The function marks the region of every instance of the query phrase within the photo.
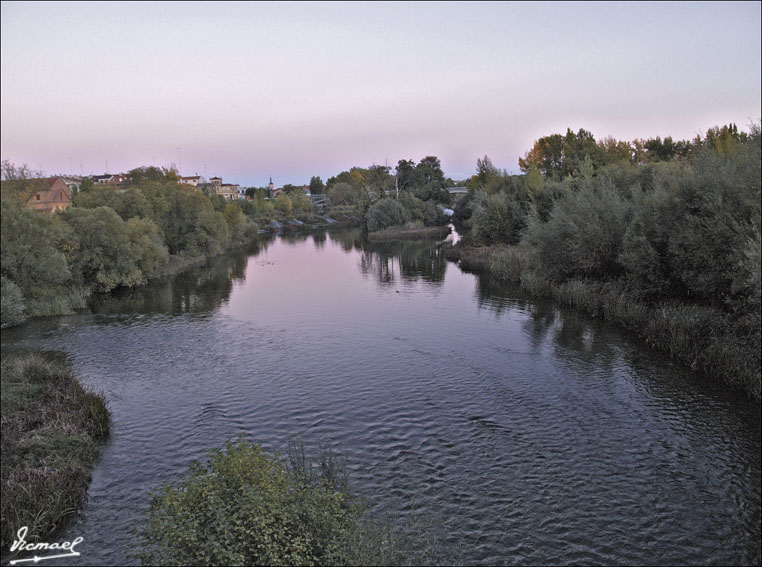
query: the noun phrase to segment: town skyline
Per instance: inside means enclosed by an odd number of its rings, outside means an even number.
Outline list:
[[[719,3],[374,3],[189,3],[147,4],[2,2],[2,158],[51,174],[93,175],[124,172],[139,166],[176,166],[181,175],[217,176],[244,186],[265,186],[271,175],[277,185],[307,183],[313,175],[326,179],[354,166],[396,165],[399,160],[438,156],[445,174],[456,181],[471,176],[478,158],[488,155],[499,168],[518,173],[518,161],[540,136],[585,128],[599,140],[610,135],[623,141],[656,136],[691,140],[711,127],[734,122],[743,130],[761,117],[760,3],[754,2]]]

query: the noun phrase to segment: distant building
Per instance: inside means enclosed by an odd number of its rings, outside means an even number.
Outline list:
[[[124,186],[129,184],[130,178],[129,174],[125,173],[113,174],[109,174],[107,173],[103,175],[95,175],[91,178],[95,184],[104,184],[116,186]]]
[[[190,185],[196,187],[203,183],[201,176],[189,176],[187,177],[180,177],[177,183]]]
[[[72,201],[70,189],[62,177],[54,177],[52,178],[35,179],[31,180],[33,187],[33,193],[26,203],[28,208],[42,212],[51,213],[60,210],[64,210],[72,205]]]
[[[106,183],[116,186],[125,186],[129,184],[130,178],[129,174],[125,173],[120,173],[112,176],[111,180]]]
[[[216,186],[216,193],[221,196],[226,200],[237,200],[239,197],[239,188],[240,188],[238,184],[221,184],[218,186]]]
[[[82,177],[78,176],[72,176],[62,175],[56,177],[61,177],[68,187],[71,195],[80,189],[82,181]]]

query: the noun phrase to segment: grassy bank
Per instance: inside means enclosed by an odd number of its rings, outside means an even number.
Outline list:
[[[447,237],[450,232],[449,226],[421,226],[410,223],[406,225],[389,227],[384,229],[369,233],[367,238],[371,241],[375,241],[433,239],[441,240]]]
[[[714,307],[672,300],[647,303],[640,301],[629,292],[624,283],[614,280],[605,282],[586,279],[572,279],[562,283],[555,283],[543,278],[533,269],[531,251],[528,247],[501,245],[475,247],[467,238],[455,246],[447,248],[445,254],[448,259],[458,261],[465,271],[488,273],[502,280],[520,284],[523,289],[534,295],[548,297],[560,303],[581,309],[593,317],[599,317],[623,327],[643,340],[650,346],[664,352],[693,369],[717,378],[758,398],[762,392],[760,362],[760,342],[759,327],[753,313],[742,316],[731,314]]]
[[[109,414],[102,396],[85,390],[73,375],[70,364],[61,356],[38,353],[4,355],[1,362],[1,439],[2,446],[1,469],[2,495],[2,549],[6,553],[20,527],[29,526],[27,542],[45,541],[52,542],[53,536],[83,504],[90,478],[90,470],[99,453],[101,443],[109,434]]]

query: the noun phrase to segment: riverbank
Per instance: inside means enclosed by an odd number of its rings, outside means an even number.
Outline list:
[[[441,226],[406,226],[395,226],[369,233],[368,238],[369,241],[413,240],[419,240],[432,239],[441,240],[447,237],[450,233],[450,229],[449,225]]]
[[[643,302],[634,297],[621,282],[572,279],[563,283],[554,283],[540,277],[532,268],[530,250],[524,246],[499,245],[475,247],[467,238],[445,249],[445,258],[458,262],[463,270],[476,273],[484,273],[501,280],[518,284],[531,294],[550,298],[560,303],[580,309],[590,315],[617,324],[646,342],[650,346],[664,352],[693,369],[711,377],[716,377],[758,399],[762,392],[760,362],[759,330],[752,315],[736,316],[712,307],[677,301]]]
[[[110,417],[103,396],[84,389],[73,374],[70,363],[62,356],[45,353],[4,354],[1,363],[2,423],[1,428],[2,450],[2,521],[1,532],[3,553],[7,552],[18,530],[24,526],[28,527],[26,542],[52,542],[51,538],[76,512],[84,503],[92,466],[98,457],[103,441],[108,437]]]

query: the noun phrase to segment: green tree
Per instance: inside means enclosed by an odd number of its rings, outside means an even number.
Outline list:
[[[78,193],[86,193],[92,191],[95,185],[92,179],[88,177],[84,177],[81,181],[80,186]]]
[[[93,209],[85,209],[74,207],[62,212],[62,218],[72,229],[75,239],[74,249],[69,252],[67,259],[78,282],[91,287],[94,291],[105,292],[120,286],[133,286],[145,281],[142,273],[135,260],[135,249],[129,235],[126,224],[113,210],[107,207],[100,207]]]
[[[563,140],[563,160],[561,168],[561,177],[571,176],[576,177],[581,176],[586,158],[590,160],[594,169],[603,165],[604,161],[601,151],[592,133],[581,128],[576,134],[569,128]]]
[[[599,180],[583,184],[577,192],[566,192],[555,202],[549,220],[543,223],[537,217],[529,217],[528,227],[522,241],[534,248],[542,274],[551,281],[563,281],[573,277],[607,279],[621,275],[622,267],[619,261],[624,235],[628,225],[632,209],[631,203],[624,199],[608,180]]]
[[[598,142],[598,146],[602,155],[605,164],[632,163],[634,150],[631,144],[625,141],[618,141],[609,135]]]
[[[395,189],[402,191],[412,191],[420,185],[419,175],[420,171],[416,169],[416,165],[414,160],[403,160],[398,161],[395,174]]]
[[[309,188],[311,194],[315,195],[322,194],[324,190],[322,181],[319,176],[313,176],[310,181]]]
[[[477,172],[478,180],[481,186],[486,185],[490,179],[495,177],[500,176],[500,170],[494,165],[489,157],[486,155],[482,158],[477,158]]]
[[[293,210],[298,211],[305,212],[309,212],[311,209],[311,200],[306,194],[299,190],[291,194],[289,198],[291,199]]]
[[[127,221],[126,226],[128,238],[132,248],[131,256],[142,274],[139,283],[144,283],[148,280],[159,275],[169,256],[168,251],[163,242],[159,228],[149,219],[134,217]]]
[[[489,194],[480,191],[475,194],[472,221],[472,227],[474,242],[481,245],[488,245],[500,243],[516,244],[520,241],[522,232],[526,225],[526,218],[528,211],[528,204],[515,200],[505,192],[500,192]]]
[[[0,203],[2,214],[0,225],[1,257],[0,274],[19,288],[26,304],[26,313],[32,315],[71,313],[73,309],[84,307],[84,299],[81,293],[71,293],[74,286],[71,271],[64,252],[71,247],[73,236],[68,228],[58,217],[38,213],[4,200]]]
[[[160,183],[171,182],[177,182],[180,178],[179,174],[174,166],[167,167],[143,166],[132,169],[128,173],[131,185],[139,185],[146,182],[156,182]]]
[[[337,182],[330,185],[327,190],[327,194],[332,204],[338,206],[347,205],[351,206],[359,204],[361,193],[360,189],[353,186],[347,183],[341,182]]]
[[[275,202],[275,209],[285,214],[290,213],[293,207],[293,203],[287,194],[281,193],[276,197]]]
[[[366,216],[366,224],[368,232],[372,232],[393,226],[399,226],[410,220],[410,216],[408,212],[399,201],[389,198],[385,198],[374,202],[368,209]]]
[[[558,180],[562,177],[562,169],[564,154],[564,139],[559,133],[537,139],[532,148],[526,153],[524,157],[519,159],[519,164],[521,171],[527,173],[532,166],[536,167],[546,178]]]

